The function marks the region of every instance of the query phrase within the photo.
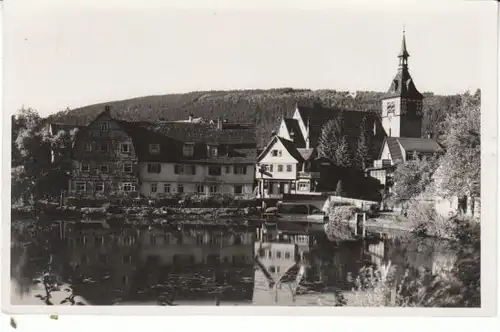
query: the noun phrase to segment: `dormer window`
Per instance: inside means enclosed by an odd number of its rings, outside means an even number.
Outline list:
[[[149,152],[153,154],[159,154],[160,152],[160,145],[158,144],[149,144]]]
[[[104,132],[107,132],[109,128],[108,125],[108,123],[106,122],[104,122],[100,124],[100,130]]]
[[[218,155],[218,147],[215,145],[209,145],[208,148],[208,153],[209,157],[217,157]]]
[[[183,147],[183,156],[190,157],[194,155],[194,143],[185,143]]]

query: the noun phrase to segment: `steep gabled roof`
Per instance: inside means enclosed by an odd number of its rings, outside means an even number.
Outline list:
[[[360,133],[360,125],[365,117],[367,122],[367,130],[371,129],[375,126],[378,128],[372,141],[373,145],[372,157],[376,157],[381,147],[385,134],[382,129],[383,127],[380,121],[378,114],[371,112],[354,111],[320,107],[319,106],[311,107],[298,105],[297,108],[301,118],[304,122],[305,126],[309,128],[309,147],[317,147],[323,126],[329,121],[341,115],[344,123],[343,129],[348,141],[352,153],[355,153]]]
[[[49,123],[49,127],[52,134],[56,134],[60,131],[63,131],[68,132],[74,129],[78,129],[80,130],[86,127],[87,126],[77,125],[72,125],[56,123]]]
[[[289,118],[285,118],[284,121],[285,125],[290,136],[293,140],[297,147],[298,146],[305,146],[305,141],[297,119]]]
[[[118,124],[124,132],[130,136],[134,145],[135,153],[140,161],[159,162],[214,163],[222,164],[241,163],[251,164],[256,162],[256,141],[255,128],[247,125],[233,126],[228,129],[219,129],[215,126],[198,123],[153,123],[144,121],[132,122],[112,118],[109,109],[101,113],[92,123],[96,121],[105,114]],[[183,157],[182,148],[186,142],[195,143],[195,155],[191,157]],[[219,146],[219,157],[208,157],[206,151],[205,144],[214,144]],[[161,153],[156,154],[149,153],[149,143],[159,144]],[[81,129],[77,135],[81,135],[91,123]]]
[[[222,129],[217,129],[217,127],[212,125],[196,123],[164,123],[147,125],[148,130],[158,133],[183,142],[203,143],[212,144],[256,144],[256,132],[255,128],[250,127]]]
[[[278,137],[278,138],[285,148],[290,154],[291,156],[299,162],[300,162],[304,161],[301,155],[298,151],[293,141],[290,141],[280,137]]]
[[[405,66],[404,68],[399,68],[397,73],[393,79],[385,97],[383,98],[389,98],[398,97],[414,99],[423,99],[423,95],[418,91],[408,70]]]
[[[434,140],[429,138],[415,138],[399,137],[397,139],[399,143],[406,152],[410,153],[414,151],[418,153],[438,153],[443,150],[441,146]]]
[[[400,145],[399,144],[396,137],[386,137],[380,153],[381,155],[383,147],[387,144],[393,162],[402,162],[404,161],[403,156]],[[379,156],[380,160],[381,156]]]
[[[444,150],[439,145],[435,140],[427,138],[417,138],[395,137],[386,137],[383,147],[387,143],[391,157],[394,162],[404,162],[403,152],[404,150],[406,154],[410,154],[414,152],[420,153],[431,154],[438,153]]]
[[[285,149],[289,152],[291,156],[299,162],[305,161],[304,160],[301,155],[298,151],[293,142],[280,137],[275,135],[271,140],[266,146],[264,150],[258,155],[257,159],[258,163],[264,156],[266,156],[277,141],[281,142]]]

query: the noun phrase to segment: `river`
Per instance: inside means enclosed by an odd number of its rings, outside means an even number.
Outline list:
[[[359,299],[353,299],[354,281],[363,267],[392,266],[400,277],[407,271],[427,270],[435,275],[442,273],[449,274],[463,286],[460,292],[469,306],[479,306],[479,295],[473,279],[479,275],[479,248],[452,244],[443,241],[406,237],[402,239],[381,238],[362,240],[331,242],[320,232],[312,232],[302,227],[291,229],[280,227],[264,230],[255,227],[225,228],[204,227],[166,228],[133,228],[107,229],[94,226],[85,227],[70,223],[58,226],[16,228],[12,232],[11,257],[11,305],[75,304],[88,305],[257,305],[299,306],[339,305],[339,299],[343,298],[343,305],[360,305]],[[48,291],[52,297],[46,299]]]

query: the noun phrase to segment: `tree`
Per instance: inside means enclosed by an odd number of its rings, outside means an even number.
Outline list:
[[[360,126],[360,134],[358,139],[357,148],[355,159],[355,164],[358,169],[363,170],[368,165],[371,160],[371,138],[370,133],[372,132],[367,130],[367,119],[368,118],[364,117]]]
[[[318,142],[318,152],[320,157],[327,158],[335,165],[341,167],[352,167],[352,158],[348,142],[347,137],[344,133],[344,122],[343,115],[341,112],[336,118],[328,121],[322,129]]]
[[[23,109],[18,112],[15,120],[18,131],[15,141],[15,146],[18,152],[18,159],[13,166],[11,174],[12,184],[12,202],[22,201],[29,204],[34,204],[38,199],[45,198],[58,197],[61,190],[66,187],[71,170],[71,150],[76,130],[69,132],[61,131],[51,136],[47,127],[37,112],[31,109]]]
[[[397,165],[393,175],[393,198],[396,203],[406,202],[417,197],[420,194],[433,182],[432,177],[437,167],[436,157],[428,158],[419,158],[415,152],[412,159],[411,159]]]
[[[445,121],[446,135],[443,142],[446,148],[446,152],[440,160],[440,166],[437,175],[440,180],[438,188],[444,197],[470,197],[474,203],[475,198],[480,197],[481,144],[480,129],[480,91],[478,90],[474,95],[466,94],[462,97],[462,103],[458,113],[447,117]]]
[[[336,159],[336,152],[340,144],[343,132],[343,120],[341,115],[339,117],[329,120],[322,128],[320,136],[318,140],[318,152],[320,157],[327,158],[335,163]]]
[[[350,151],[350,150],[346,136],[343,136],[335,152],[334,162],[337,166],[346,168],[350,168],[352,165],[352,157]]]

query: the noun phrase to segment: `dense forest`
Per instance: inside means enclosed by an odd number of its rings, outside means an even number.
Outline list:
[[[254,123],[257,127],[258,142],[260,147],[266,144],[273,130],[277,129],[282,116],[288,117],[292,116],[296,102],[310,106],[314,103],[320,103],[325,107],[339,108],[348,110],[380,112],[381,99],[385,93],[367,91],[349,92],[330,90],[315,90],[283,88],[281,89],[261,90],[215,91],[195,92],[142,97],[105,103],[111,106],[112,112],[117,118],[132,121],[140,120],[144,121],[175,120],[187,119],[190,114],[208,119],[222,118],[232,122]],[[423,135],[431,134],[438,139],[443,133],[442,124],[447,114],[455,114],[461,103],[461,95],[440,96],[429,93],[424,93],[424,102]],[[68,124],[85,125],[92,121],[104,108],[104,104],[96,104],[72,110],[63,111],[50,116],[49,121]]]

